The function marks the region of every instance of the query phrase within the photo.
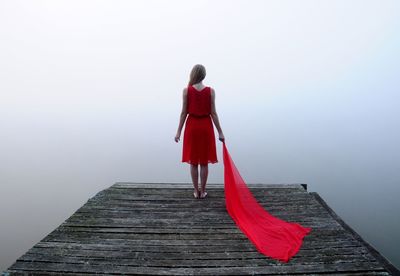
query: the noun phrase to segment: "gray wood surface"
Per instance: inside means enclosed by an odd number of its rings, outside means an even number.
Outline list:
[[[279,274],[290,275],[398,275],[398,270],[335,214],[317,193],[308,193],[306,184],[247,184],[261,205],[273,215],[285,220],[299,223],[304,226],[313,228],[312,232],[306,237],[300,250],[288,263],[283,263],[260,254],[246,237],[236,226],[226,211],[223,184],[207,184],[208,195],[206,199],[195,200],[192,195],[193,189],[189,183],[141,183],[119,182],[99,192],[91,198],[70,217],[19,258],[5,271],[3,275],[60,275],[71,274],[78,275],[99,274],[112,275],[131,274],[154,275],[244,275],[253,274],[275,275]]]

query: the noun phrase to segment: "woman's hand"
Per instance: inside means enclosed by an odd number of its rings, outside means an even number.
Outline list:
[[[219,140],[222,142],[226,141],[225,140],[224,134],[223,133],[219,133]]]
[[[177,132],[177,133],[174,139],[175,139],[175,142],[179,142],[181,133]]]

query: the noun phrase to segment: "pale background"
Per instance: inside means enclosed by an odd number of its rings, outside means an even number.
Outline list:
[[[309,191],[318,192],[337,213],[365,239],[399,267],[400,224],[399,213],[400,145],[399,77],[400,65],[400,1],[247,1],[148,1],[0,1],[0,184],[1,190],[0,213],[0,267],[3,271],[31,247],[60,224],[97,192],[118,181],[151,182],[190,182],[189,167],[180,162],[182,145],[173,141],[178,123],[182,90],[187,83],[190,69],[197,63],[205,65],[208,74],[204,83],[215,88],[217,109],[230,153],[246,182],[279,183],[307,183]],[[209,183],[223,183],[222,148],[218,141],[219,164],[210,166]]]

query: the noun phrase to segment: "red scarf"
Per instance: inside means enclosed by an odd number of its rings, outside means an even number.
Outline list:
[[[223,143],[224,182],[225,198],[227,211],[240,229],[256,247],[259,252],[265,255],[281,261],[286,262],[299,251],[303,239],[311,230],[311,228],[303,227],[300,224],[287,222],[271,215],[259,204],[250,191],[236,167],[227,150],[225,143]]]

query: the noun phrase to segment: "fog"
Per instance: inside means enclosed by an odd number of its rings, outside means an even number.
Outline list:
[[[207,68],[205,83],[216,90],[216,107],[229,151],[246,183],[307,183],[309,191],[317,191],[337,213],[366,240],[398,267],[400,263],[398,250],[400,227],[399,211],[400,147],[399,75],[400,67],[400,3],[396,1],[158,1],[0,1],[0,183],[2,199],[0,203],[0,269],[4,270],[36,243],[43,238],[99,191],[117,182],[190,182],[189,165],[181,163],[182,143],[174,143],[182,102],[182,90],[187,84],[192,65],[199,63]],[[222,146],[217,142],[218,164],[210,165],[209,183],[223,183]]]

